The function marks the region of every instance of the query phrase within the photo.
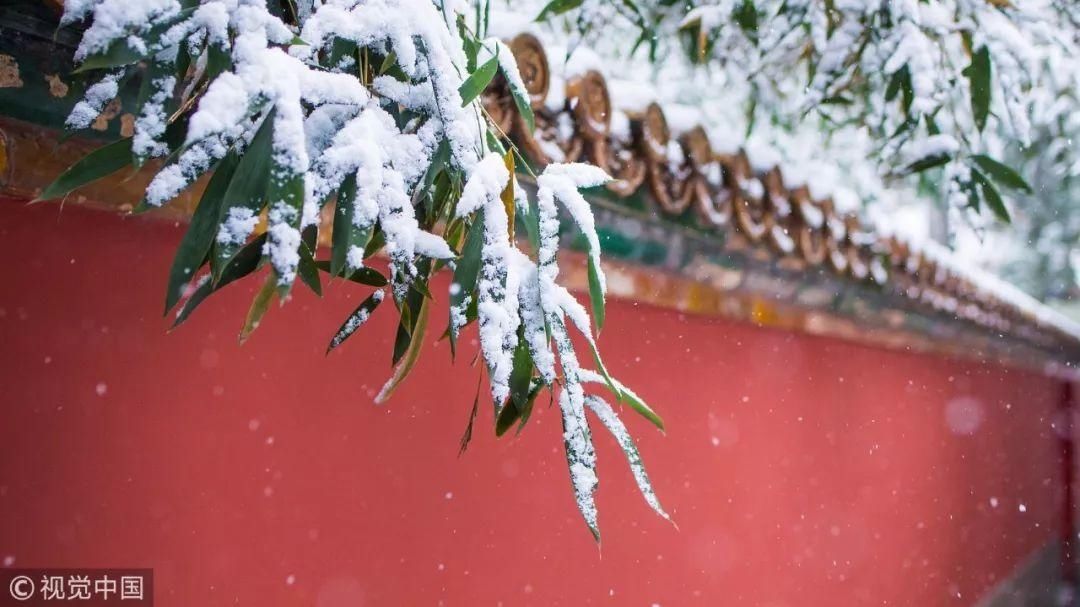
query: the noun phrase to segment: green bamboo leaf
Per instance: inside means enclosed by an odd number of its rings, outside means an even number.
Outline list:
[[[628,430],[610,405],[601,398],[594,396],[587,396],[585,402],[616,440],[623,452],[632,471],[635,481],[647,504],[658,514],[666,520],[672,521],[661,505],[646,471],[638,450]]]
[[[498,64],[497,56],[492,58],[483,64],[466,79],[459,88],[459,92],[462,98],[462,107],[466,106],[478,97],[491,82],[497,70]]]
[[[219,291],[229,284],[252,273],[258,268],[262,255],[262,251],[267,235],[263,234],[243,247],[229,262],[222,273],[220,280],[215,285],[208,275],[196,290],[181,307],[171,328],[174,329],[185,321],[199,304],[211,293]]]
[[[512,86],[508,86],[509,91],[513,100],[519,115],[525,123],[528,132],[531,133],[535,130],[535,119],[531,104],[531,100],[527,92]],[[504,76],[509,83],[509,76],[504,73]],[[503,66],[500,65],[500,71]]]
[[[456,352],[456,344],[457,332],[461,327],[454,327],[454,314],[466,315],[467,309],[474,298],[473,294],[475,290],[481,262],[484,224],[482,212],[478,212],[468,231],[461,255],[456,263],[450,291],[450,326],[448,330],[452,352]]]
[[[424,190],[428,189],[432,186],[440,172],[444,170],[451,161],[451,156],[450,145],[447,139],[441,139],[432,157],[431,161],[422,181]]]
[[[756,8],[752,0],[743,0],[735,9],[733,13],[734,19],[750,40],[756,45],[758,36],[758,16]]]
[[[1011,223],[1011,218],[1008,210],[1000,194],[991,182],[982,173],[975,169],[972,169],[972,178],[979,184],[982,196],[993,213],[1004,223]]]
[[[520,433],[530,418],[534,407],[535,402],[540,392],[544,386],[543,382],[538,378],[534,378],[524,406],[520,412],[520,421],[518,425],[517,433]]]
[[[496,428],[496,436],[502,436],[521,416],[529,399],[534,366],[523,328],[518,329],[518,341],[513,354],[512,363],[512,369],[509,381],[510,394],[505,403],[497,403]]]
[[[318,272],[319,270],[306,244],[300,244],[299,251],[300,258],[298,266],[298,274],[302,282],[312,290],[317,296],[322,296],[322,290]]]
[[[375,291],[360,304],[347,318],[332,338],[327,348],[327,354],[332,350],[340,345],[361,327],[384,299],[385,292],[381,289]]]
[[[495,433],[497,437],[501,437],[516,423],[520,420],[522,411],[516,404],[509,402],[500,409],[496,415]]]
[[[206,77],[206,81],[211,81],[232,66],[232,59],[231,55],[227,49],[216,45],[211,45],[207,50]]]
[[[375,254],[385,246],[385,234],[378,224],[377,222],[367,246],[364,249],[364,259],[367,259]]]
[[[214,290],[212,282],[209,276],[204,276],[203,280],[198,283],[196,288],[178,310],[177,315],[170,329],[174,329],[187,320],[190,315]]]
[[[988,116],[991,97],[991,60],[988,48],[982,45],[972,56],[971,62],[968,67],[963,70],[963,74],[969,79],[971,104],[973,116],[977,127],[980,132],[984,129]]]
[[[256,270],[263,258],[263,250],[268,236],[264,233],[260,235],[242,248],[229,262],[222,273],[221,277],[215,286],[215,290],[219,290],[227,285],[248,275]]]
[[[516,422],[518,427],[516,433],[520,433],[531,415],[535,401],[544,384],[534,380],[524,396],[523,402],[519,405],[515,403],[510,403],[499,411],[496,417],[496,436],[501,438]]]
[[[1026,193],[1032,193],[1032,188],[1017,172],[998,161],[986,155],[980,154],[972,155],[972,160],[982,169],[995,181],[1003,186],[1022,191]]]
[[[664,431],[665,427],[663,420],[641,397],[619,381],[612,378],[606,378],[600,374],[587,369],[580,369],[580,378],[583,383],[596,383],[605,385],[617,399],[629,407],[656,426],[659,430]]]
[[[241,157],[226,191],[218,222],[220,227],[234,211],[245,209],[252,214],[258,214],[265,204],[272,161],[273,126],[275,111],[271,110],[264,119],[249,145]],[[211,265],[215,282],[220,279],[221,273],[230,258],[242,247],[243,243],[216,240]]]
[[[283,247],[286,243],[275,240],[275,214],[273,210],[280,211],[279,221],[281,225],[286,225],[298,231],[301,229],[304,192],[304,176],[300,174],[295,174],[282,179],[279,183],[277,179],[271,178],[269,186],[269,200],[273,208],[269,216],[269,243],[274,247]],[[279,275],[278,292],[279,299],[284,302],[291,290],[297,276],[303,277],[301,265],[299,262],[292,276],[292,280],[287,280]],[[295,246],[301,263],[304,259],[302,251],[304,245],[302,241]],[[314,276],[317,283],[317,272],[311,259],[312,265],[309,276]],[[277,268],[280,273],[285,271],[286,267]]]
[[[902,71],[906,67],[906,63],[902,68],[892,73],[887,85],[885,95],[885,102],[893,102],[900,90],[903,78]]]
[[[419,356],[427,326],[430,300],[421,297],[421,305],[415,321],[413,327],[411,340],[407,351],[397,366],[393,375],[380,391],[374,400],[376,404],[385,403],[392,395],[412,370]]]
[[[184,286],[205,262],[217,231],[220,209],[226,190],[239,159],[235,153],[229,153],[217,166],[193,214],[191,221],[177,250],[169,275],[165,305],[165,315],[174,306],[179,299]]]
[[[264,284],[253,300],[245,319],[239,338],[242,345],[259,326],[277,290],[277,285],[278,279],[275,272],[270,271]]]
[[[551,0],[542,10],[534,21],[541,22],[549,18],[566,12],[582,5],[584,0]]]
[[[599,333],[603,326],[605,321],[605,297],[599,276],[600,274],[597,267],[598,262],[596,256],[590,256],[588,262],[588,281],[593,321],[594,321],[597,333]]]
[[[947,163],[951,159],[951,155],[947,154],[938,154],[922,158],[911,163],[905,169],[905,174],[911,174],[921,172],[933,168],[939,167]]]
[[[82,63],[72,70],[71,74],[78,74],[97,69],[106,69],[130,65],[138,62],[146,57],[146,53],[135,49],[130,46],[125,38],[121,38],[112,42],[105,51],[87,57]]]
[[[376,287],[382,287],[388,285],[388,281],[380,272],[368,267],[364,267],[357,270],[345,277],[348,280],[359,284]],[[325,272],[330,273],[331,263],[329,260],[316,260],[315,264],[317,268]]]
[[[327,59],[327,65],[332,68],[339,67],[342,60],[346,57],[351,57],[355,59],[357,48],[356,43],[350,40],[334,37]]]
[[[518,341],[512,359],[512,370],[509,380],[510,396],[509,401],[519,409],[523,409],[524,405],[527,400],[533,375],[534,364],[531,355],[527,339],[525,338],[524,329],[519,326],[518,335]]]
[[[48,186],[41,193],[33,202],[39,202],[61,197],[82,186],[112,174],[130,165],[132,161],[132,139],[128,137],[96,149],[74,164],[61,174]]]
[[[344,181],[339,191],[333,222],[331,254],[329,273],[333,276],[343,275],[346,269],[349,250],[355,247],[362,249],[367,245],[371,237],[372,226],[357,226],[354,222],[355,202],[357,194],[357,186],[355,174],[350,173]]]

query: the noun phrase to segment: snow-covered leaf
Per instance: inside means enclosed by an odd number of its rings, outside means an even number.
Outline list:
[[[218,229],[218,222],[225,192],[231,180],[239,160],[237,154],[228,154],[217,166],[193,214],[188,228],[178,247],[170,271],[165,302],[166,315],[181,297],[184,286],[190,281],[200,267],[205,263]]]
[[[648,505],[658,514],[665,519],[672,520],[662,507],[649,479],[637,448],[628,430],[610,405],[601,398],[594,396],[587,396],[585,400],[586,404],[595,414],[616,440],[625,455],[639,489]]]
[[[340,345],[365,323],[384,298],[385,294],[384,290],[380,289],[375,291],[360,304],[346,319],[331,340],[327,348],[327,353]]]
[[[591,370],[581,369],[579,374],[580,380],[584,383],[595,383],[605,385],[618,400],[625,404],[656,426],[659,430],[664,431],[665,427],[662,418],[636,393],[614,378],[606,378],[601,374]]]
[[[272,161],[273,122],[275,113],[272,109],[265,118],[241,158],[225,193],[211,263],[215,282],[220,280],[221,273],[228,261],[244,244],[254,230],[259,212],[265,203]]]

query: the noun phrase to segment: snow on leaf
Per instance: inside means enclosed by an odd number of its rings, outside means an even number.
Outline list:
[[[658,514],[665,519],[672,520],[662,507],[649,479],[637,448],[628,430],[610,405],[600,397],[591,395],[585,397],[585,403],[614,437],[625,455],[639,489],[648,505]]]

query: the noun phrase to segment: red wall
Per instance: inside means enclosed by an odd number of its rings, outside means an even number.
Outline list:
[[[478,382],[471,344],[452,366],[446,343],[430,344],[411,379],[385,408],[370,401],[388,375],[393,315],[387,309],[340,350],[324,358],[327,339],[366,292],[360,285],[334,283],[323,302],[303,291],[285,308],[271,310],[258,332],[241,348],[235,338],[256,284],[247,281],[210,299],[182,329],[168,335],[160,312],[165,277],[181,228],[151,220],[0,200],[0,399],[0,557],[13,556],[15,566],[148,566],[155,567],[158,605],[654,605],[971,605],[989,586],[1057,534],[1061,472],[1052,428],[1057,385],[1032,373],[888,351],[613,301],[601,343],[609,368],[660,410],[669,425],[666,437],[627,415],[663,502],[679,524],[679,531],[652,514],[640,499],[614,441],[598,433],[602,550],[596,547],[573,506],[556,411],[542,406],[521,437],[494,439],[489,407],[483,407],[470,451],[459,459],[456,452]],[[439,307],[432,325],[441,331],[446,308]],[[445,294],[445,277],[432,291]]]

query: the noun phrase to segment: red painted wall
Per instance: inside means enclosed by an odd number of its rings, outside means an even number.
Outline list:
[[[14,566],[150,566],[156,569],[158,605],[664,605],[967,605],[1057,533],[1060,487],[1059,448],[1052,431],[1058,386],[1036,375],[997,367],[887,351],[614,301],[600,342],[610,368],[661,411],[669,425],[666,437],[627,415],[662,500],[679,524],[678,531],[644,506],[613,440],[598,433],[602,550],[596,547],[573,506],[556,411],[542,406],[522,436],[495,440],[485,406],[470,451],[458,459],[457,449],[477,385],[472,344],[453,366],[446,343],[430,344],[408,384],[383,408],[370,399],[390,373],[391,315],[383,312],[340,350],[324,358],[326,341],[366,291],[356,284],[334,284],[323,302],[303,291],[285,308],[273,309],[251,340],[241,348],[235,338],[256,284],[245,282],[210,299],[182,329],[168,335],[160,312],[165,277],[181,228],[152,220],[0,200],[0,399],[0,557],[14,556]],[[432,315],[441,330],[444,306]],[[433,291],[445,294],[445,276]]]

